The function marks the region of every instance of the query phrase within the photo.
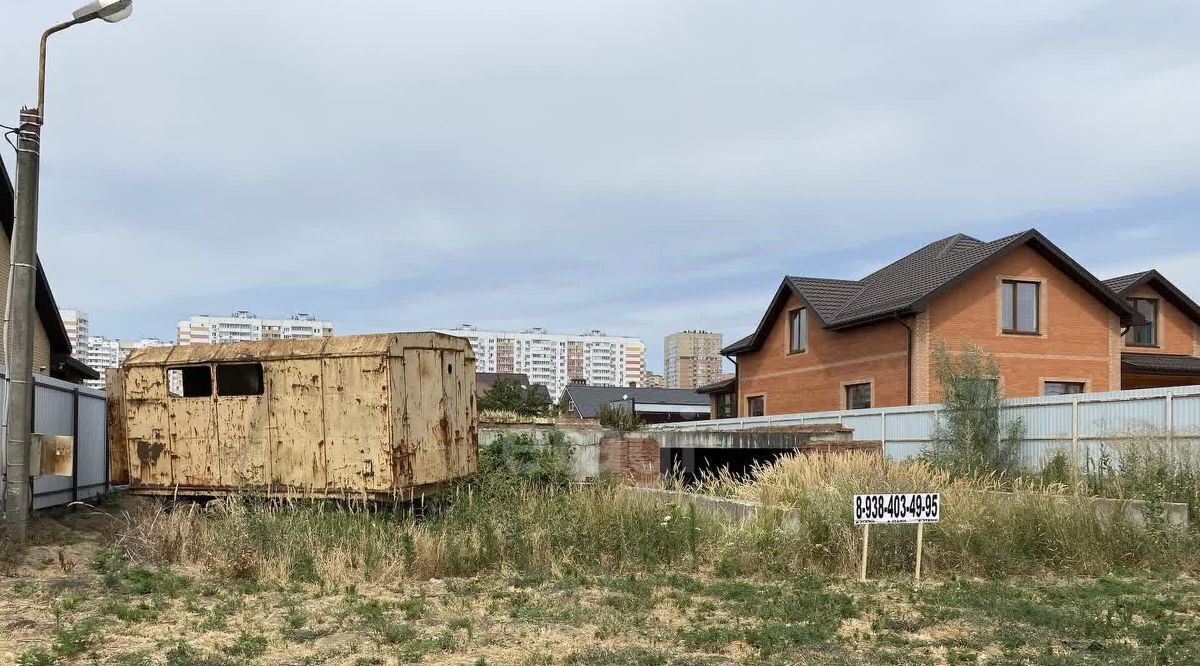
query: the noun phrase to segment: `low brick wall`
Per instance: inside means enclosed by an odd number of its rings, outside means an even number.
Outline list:
[[[638,486],[652,486],[658,484],[660,477],[660,449],[657,439],[638,433],[615,434],[607,432],[599,441],[599,468],[602,473],[607,473],[622,481]]]

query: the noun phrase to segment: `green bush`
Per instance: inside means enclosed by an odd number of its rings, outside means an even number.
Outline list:
[[[1000,372],[994,358],[971,342],[965,342],[959,354],[952,353],[943,341],[939,341],[933,353],[934,372],[943,391],[943,406],[935,420],[930,442],[923,454],[927,459],[941,467],[960,475],[995,474],[1013,474],[1019,470],[1019,450],[1024,434],[1023,424],[1019,419],[1003,425],[999,411],[1004,397],[1000,387]]]

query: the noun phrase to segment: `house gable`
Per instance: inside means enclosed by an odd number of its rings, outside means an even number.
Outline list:
[[[1197,345],[1200,338],[1200,306],[1156,270],[1150,270],[1138,273],[1104,281],[1123,298],[1148,298],[1158,302],[1158,320],[1155,333],[1156,345],[1150,346],[1130,345],[1127,340],[1123,340],[1123,347],[1126,352],[1141,354],[1172,354],[1193,356],[1197,354]]]
[[[1081,384],[1088,392],[1120,389],[1119,346],[1120,320],[1115,311],[1099,299],[1068,270],[1032,245],[1023,245],[993,259],[925,304],[929,329],[926,343],[932,348],[942,341],[952,353],[973,342],[992,356],[999,366],[1003,391],[1011,397],[1043,396],[1046,382]],[[1037,284],[1038,301],[1038,330],[1033,333],[1015,333],[1002,331],[1002,285],[1007,279]],[[931,367],[915,380],[917,401],[937,402],[942,395]]]

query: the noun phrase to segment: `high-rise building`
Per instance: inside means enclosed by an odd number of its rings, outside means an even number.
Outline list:
[[[721,374],[722,362],[720,351],[722,347],[722,334],[697,330],[688,330],[666,336],[664,340],[664,353],[665,377],[667,388],[697,388],[715,381],[716,377]]]
[[[568,383],[574,381],[596,386],[640,386],[645,372],[645,346],[639,338],[624,336],[609,336],[596,329],[580,335],[552,334],[541,328],[534,328],[521,332],[481,331],[467,323],[456,328],[437,331],[465,338],[472,344],[476,357],[476,371],[481,372],[518,373],[527,375],[531,384],[545,385],[552,397],[557,398]]]
[[[242,310],[225,317],[199,315],[178,322],[177,341],[180,345],[254,341],[268,339],[298,339],[328,336],[333,335],[333,322],[324,320],[318,320],[308,313],[298,313],[287,319],[263,319],[250,312]]]
[[[664,376],[662,375],[648,371],[644,373],[643,383],[640,386],[647,388],[666,388],[666,382]]]
[[[85,357],[89,338],[89,319],[87,313],[77,309],[60,309],[59,313],[67,332],[72,348],[72,356],[80,360],[86,361]]]
[[[105,377],[108,370],[117,368],[132,351],[139,348],[157,346],[168,346],[174,343],[163,341],[157,338],[144,338],[140,340],[122,340],[112,339],[101,336],[90,336],[83,346],[81,360],[101,374],[100,380],[84,380],[85,385],[93,388],[104,389],[106,382]]]

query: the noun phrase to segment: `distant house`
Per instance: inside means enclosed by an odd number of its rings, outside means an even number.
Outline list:
[[[490,391],[497,381],[504,380],[510,381],[515,383],[523,389],[529,388],[530,383],[527,375],[519,373],[502,373],[476,372],[476,397],[482,397]]]
[[[1200,383],[1200,308],[1154,270],[1102,282],[1033,228],[989,242],[958,234],[931,243],[858,280],[785,276],[753,333],[721,350],[736,362],[736,382],[703,387],[718,412],[718,400],[734,404],[733,417],[931,403],[942,399],[930,358],[939,340],[955,351],[970,340],[991,354],[999,365],[1002,389],[1010,398]]]
[[[33,367],[35,373],[75,383],[81,383],[86,379],[98,379],[101,375],[72,356],[72,347],[68,333],[60,314],[44,270],[39,259],[36,266],[35,307],[38,319],[34,328],[34,348]],[[13,233],[15,197],[13,185],[2,159],[0,159],[0,225],[5,233],[0,241],[0,294],[6,293],[10,274],[11,238]]]
[[[596,419],[601,408],[607,405],[619,405],[629,407],[647,423],[659,423],[705,419],[710,417],[709,397],[690,389],[675,389],[570,385],[564,389],[560,401],[568,415],[583,419]]]

